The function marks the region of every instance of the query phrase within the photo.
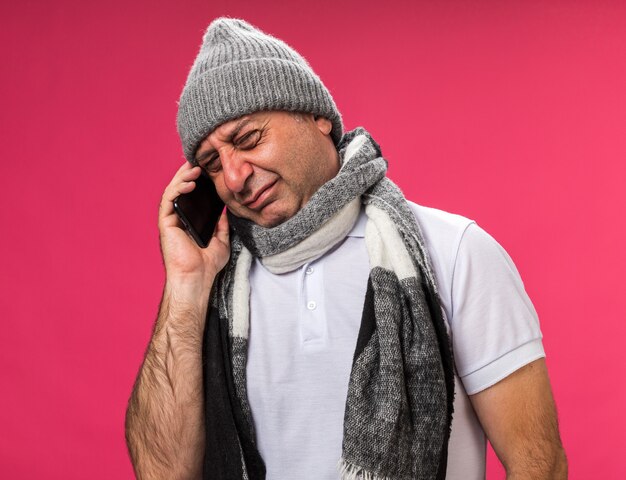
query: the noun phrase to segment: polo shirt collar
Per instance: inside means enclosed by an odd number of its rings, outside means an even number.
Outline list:
[[[358,218],[350,232],[346,236],[353,237],[365,237],[365,226],[367,222],[367,216],[365,212],[365,209],[362,205]]]

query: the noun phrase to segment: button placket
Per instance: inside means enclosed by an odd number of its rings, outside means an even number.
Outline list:
[[[302,338],[305,343],[310,342],[317,342],[325,339],[326,325],[325,309],[321,308],[323,305],[323,298],[322,269],[321,264],[312,265],[306,264],[302,267],[304,273],[301,278],[303,283],[302,290],[303,294],[302,301],[302,322],[301,324]]]

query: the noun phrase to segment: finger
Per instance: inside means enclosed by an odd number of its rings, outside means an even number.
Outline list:
[[[218,222],[214,235],[219,241],[227,245],[229,244],[229,227],[228,220],[227,216],[225,212],[223,212]]]
[[[192,188],[184,192],[180,192],[180,184],[186,182],[190,182],[197,179],[201,173],[201,169],[197,166],[193,167],[188,164],[180,167],[179,169],[165,189],[163,197],[164,198],[171,201],[181,193],[187,193],[194,189]],[[186,186],[183,188],[187,189],[190,187]]]
[[[177,174],[181,173],[187,170],[190,170],[195,167],[189,162],[187,161],[185,161],[179,168],[176,173]]]
[[[165,191],[163,197],[166,201],[173,202],[173,200],[179,196],[179,195],[189,193],[195,189],[196,183],[195,181],[182,181],[169,187]]]
[[[199,166],[195,166],[189,169],[181,170],[179,174],[178,173],[178,178],[180,178],[180,180],[187,181],[193,180],[197,179],[200,175],[202,170]]]
[[[176,172],[170,181],[166,188],[166,189],[183,181],[195,180],[199,176],[201,172],[201,168],[198,166],[193,166],[186,161]]]
[[[196,183],[192,181],[187,182],[183,181],[176,184],[170,185],[167,187],[162,197],[159,209],[159,219],[162,219],[174,213],[173,201],[180,195],[188,193],[195,189]]]
[[[195,183],[193,180],[197,179],[202,171],[200,167],[196,166],[192,166],[189,162],[185,162],[179,168],[170,182],[165,189],[161,198],[161,203],[159,206],[159,218],[161,218],[174,213],[174,208],[171,204],[175,198],[182,194],[191,192],[195,187]]]
[[[170,182],[166,187],[165,190],[171,189],[182,182],[186,182],[190,181],[195,180],[200,176],[201,171],[200,167],[192,167],[188,169],[180,169],[172,178]]]

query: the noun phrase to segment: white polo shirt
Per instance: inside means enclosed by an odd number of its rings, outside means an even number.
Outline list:
[[[345,240],[321,258],[289,273],[274,276],[255,259],[250,270],[250,329],[247,371],[247,391],[256,432],[257,445],[267,467],[267,480],[337,480],[339,475],[337,467],[341,454],[343,420],[350,372],[360,324],[370,266],[364,239],[366,217],[363,209],[359,219]],[[462,216],[409,203],[422,230],[436,276],[446,322],[451,334],[456,366],[456,393],[449,451],[447,480],[485,479],[486,439],[467,396],[489,387],[522,366],[544,355],[537,315],[513,261],[502,247],[475,222]]]

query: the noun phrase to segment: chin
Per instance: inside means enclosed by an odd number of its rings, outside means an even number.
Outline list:
[[[261,218],[253,221],[259,225],[265,228],[272,228],[277,226],[283,223],[291,217],[277,217],[275,218]]]
[[[273,205],[270,205],[263,210],[256,219],[253,219],[254,222],[261,226],[265,228],[270,228],[275,227],[283,223],[292,217],[297,213],[297,209],[274,209],[268,207],[273,207]]]

